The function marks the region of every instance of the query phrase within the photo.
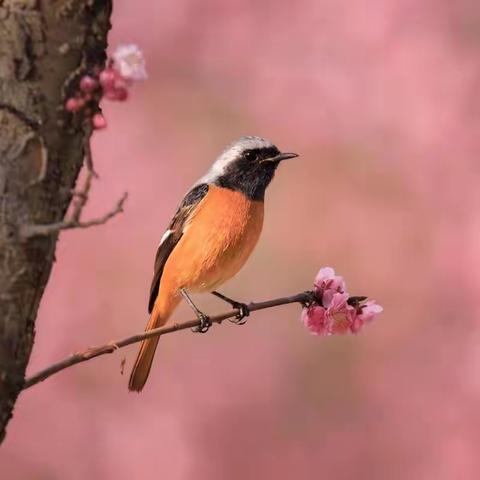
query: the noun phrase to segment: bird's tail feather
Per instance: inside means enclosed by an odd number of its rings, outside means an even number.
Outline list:
[[[150,372],[155,353],[159,339],[159,337],[154,337],[142,341],[141,346],[131,373],[128,387],[130,391],[140,392],[143,388]],[[174,308],[176,305],[170,305],[170,308],[162,308],[157,303],[154,306],[149,320],[146,327],[146,331],[159,327],[165,324]]]

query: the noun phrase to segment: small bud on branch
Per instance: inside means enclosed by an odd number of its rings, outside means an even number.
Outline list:
[[[98,112],[98,103],[104,98],[113,101],[123,102],[129,98],[129,89],[135,81],[146,79],[147,75],[145,67],[145,60],[142,52],[135,44],[126,44],[118,47],[108,61],[106,67],[100,71],[92,72],[81,77],[79,83],[79,91],[65,101],[65,110],[73,114],[82,112],[86,121],[89,121],[94,129],[106,129],[107,123],[102,114]]]

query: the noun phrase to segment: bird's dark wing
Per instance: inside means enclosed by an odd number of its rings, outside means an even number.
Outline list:
[[[185,196],[170,223],[158,248],[155,259],[154,274],[151,285],[148,312],[151,313],[158,294],[160,282],[164,267],[167,260],[173,250],[183,235],[184,227],[186,221],[199,202],[204,198],[207,193],[209,188],[207,184],[199,184],[192,188]]]

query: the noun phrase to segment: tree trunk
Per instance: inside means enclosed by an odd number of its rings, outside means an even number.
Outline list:
[[[52,268],[58,234],[22,239],[20,232],[22,225],[55,223],[63,219],[72,198],[72,191],[83,162],[83,146],[90,129],[83,127],[81,119],[66,113],[63,107],[66,98],[78,88],[79,77],[93,68],[104,64],[107,33],[110,27],[111,0],[0,0],[0,442],[2,441],[18,395],[23,386],[25,372],[33,343],[37,310]]]

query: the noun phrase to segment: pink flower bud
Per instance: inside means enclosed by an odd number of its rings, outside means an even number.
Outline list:
[[[71,97],[67,99],[67,100],[65,103],[65,109],[70,112],[76,112],[78,109],[77,103],[77,99]]]
[[[77,112],[82,109],[85,105],[85,101],[83,98],[79,97],[71,97],[69,98],[68,98],[65,104],[65,109],[70,112]]]
[[[81,78],[80,83],[80,90],[87,93],[93,92],[98,86],[98,82],[94,77],[87,75],[86,75]]]
[[[92,124],[94,129],[102,129],[106,128],[107,124],[105,117],[100,113],[96,113],[92,118]]]
[[[128,97],[128,91],[127,89],[122,87],[118,88],[112,88],[106,89],[104,93],[105,98],[115,101],[125,101]]]
[[[128,91],[126,88],[122,87],[119,87],[115,89],[116,93],[116,100],[119,101],[123,101],[127,100],[128,96]]]
[[[99,80],[101,85],[103,89],[107,90],[113,87],[116,79],[119,75],[117,71],[112,68],[108,67],[106,68],[100,72],[99,76]]]

